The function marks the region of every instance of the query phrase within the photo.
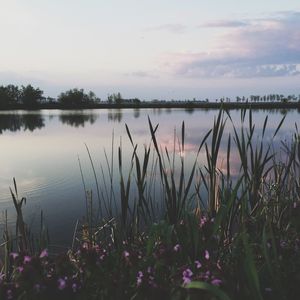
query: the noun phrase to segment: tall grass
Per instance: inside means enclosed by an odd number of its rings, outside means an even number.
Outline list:
[[[156,221],[159,214],[171,224],[177,225],[181,221],[188,209],[193,208],[199,213],[215,217],[222,230],[223,237],[230,238],[240,223],[245,221],[249,218],[263,215],[280,223],[284,215],[283,206],[287,199],[295,196],[299,197],[299,147],[299,136],[296,132],[293,140],[289,141],[289,145],[282,143],[281,154],[277,153],[271,142],[266,143],[265,138],[266,129],[268,125],[268,116],[264,120],[262,130],[258,133],[253,123],[251,109],[248,114],[247,120],[247,110],[241,110],[241,126],[236,127],[228,112],[221,110],[214,120],[213,127],[203,136],[195,155],[193,164],[186,171],[185,162],[185,122],[182,123],[180,137],[174,136],[174,146],[173,151],[161,148],[157,135],[159,124],[155,125],[148,119],[150,134],[150,143],[144,146],[142,154],[139,150],[139,145],[135,143],[129,127],[125,125],[128,138],[132,147],[131,160],[124,165],[122,151],[122,143],[118,148],[118,173],[114,172],[114,152],[109,159],[105,150],[106,166],[101,166],[101,176],[97,175],[91,154],[87,146],[86,147],[93,171],[96,187],[96,193],[99,207],[95,221],[110,219],[119,214],[121,227],[125,230],[134,224],[134,233]],[[233,148],[237,149],[238,158],[240,162],[240,171],[238,176],[232,177],[231,161]],[[225,163],[220,161],[219,151],[222,144],[226,144],[225,155]],[[163,205],[158,213],[158,206],[154,196],[160,195],[163,200]],[[232,126],[233,132],[228,135],[225,142],[224,130],[226,126]],[[283,118],[274,130],[273,139],[275,138],[284,120]],[[199,160],[199,153],[205,154],[205,162]],[[274,205],[270,208],[270,197]],[[113,140],[111,152],[115,149]],[[103,178],[100,185],[99,177]],[[219,164],[226,164],[224,168]]]

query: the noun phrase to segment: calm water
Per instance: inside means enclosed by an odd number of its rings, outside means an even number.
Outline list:
[[[93,158],[98,176],[101,185],[101,165],[106,166],[104,152],[105,148],[110,160],[111,154],[112,135],[114,135],[115,151],[121,143],[125,165],[131,158],[131,148],[125,129],[125,122],[129,127],[134,140],[142,148],[144,144],[149,144],[150,137],[147,119],[148,115],[154,124],[159,123],[158,136],[161,146],[173,150],[174,133],[180,136],[181,123],[185,120],[186,134],[185,156],[188,161],[193,159],[203,136],[212,127],[214,118],[219,112],[215,110],[207,111],[202,110],[186,111],[182,109],[167,110],[163,109],[149,110],[122,110],[51,111],[47,110],[35,112],[20,111],[16,112],[0,112],[0,212],[7,210],[11,224],[15,217],[9,187],[13,187],[12,178],[16,178],[20,197],[27,197],[27,203],[24,209],[27,222],[34,227],[39,223],[40,210],[44,211],[52,242],[62,244],[69,244],[72,238],[72,234],[76,221],[84,216],[85,210],[85,198],[78,161],[78,156],[81,162],[87,188],[95,192],[95,186],[91,168],[85,146],[87,144]],[[269,119],[265,141],[270,141],[275,128],[285,113],[288,114],[278,136],[274,141],[279,150],[280,139],[289,139],[294,131],[295,125],[299,119],[299,113],[295,111],[284,112],[280,111],[274,112],[259,111],[253,113],[253,121],[258,129],[262,127],[264,118],[268,115]],[[239,124],[240,111],[232,111],[231,116]],[[225,131],[224,142],[232,129],[229,121]],[[231,162],[238,168],[239,163],[238,159],[233,157]],[[200,160],[204,158],[204,153],[200,153]],[[222,161],[222,149],[219,155]],[[1,213],[1,224],[4,218]]]

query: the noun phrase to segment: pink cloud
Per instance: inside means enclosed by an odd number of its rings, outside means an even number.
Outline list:
[[[216,22],[213,26],[232,25],[227,27],[233,27],[230,31],[220,36],[219,41],[219,46],[214,49],[209,53],[177,53],[169,55],[167,59],[166,64],[170,73],[176,76],[205,78],[218,77],[240,78],[263,77],[286,76],[300,75],[300,13],[289,13],[283,13],[276,17],[261,19],[250,20],[243,26],[238,26],[239,21],[236,21],[234,26],[234,21],[227,23],[223,21],[218,23]]]

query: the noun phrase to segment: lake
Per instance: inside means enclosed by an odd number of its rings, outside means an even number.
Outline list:
[[[175,137],[181,137],[181,125],[184,120],[186,133],[184,155],[187,162],[186,167],[191,166],[201,141],[208,130],[212,128],[214,117],[218,115],[218,110],[154,109],[111,109],[78,111],[72,110],[59,111],[55,110],[29,111],[0,111],[0,164],[1,168],[0,177],[0,212],[7,210],[10,225],[15,221],[15,213],[9,187],[13,187],[13,176],[17,182],[19,197],[26,197],[27,201],[24,211],[28,225],[36,229],[40,221],[40,212],[43,211],[50,234],[51,243],[65,245],[69,245],[72,240],[72,235],[77,219],[81,219],[85,214],[85,194],[79,164],[79,159],[87,191],[91,189],[96,196],[96,187],[92,168],[86,146],[90,151],[100,187],[109,178],[104,150],[106,151],[108,161],[111,161],[112,140],[114,143],[114,182],[119,182],[117,156],[117,149],[121,144],[125,175],[127,176],[132,155],[132,147],[126,132],[125,123],[129,127],[134,143],[139,145],[138,152],[142,153],[144,145],[149,144],[151,137],[148,122],[148,116],[154,124],[159,124],[157,135],[159,143],[163,149],[167,148],[172,153]],[[290,140],[295,129],[295,123],[299,122],[299,113],[295,110],[285,111],[253,111],[253,121],[257,130],[261,131],[265,117],[269,116],[266,134],[264,139],[266,143],[273,141],[276,148],[280,151],[280,140]],[[228,120],[224,136],[224,142],[220,151],[220,169],[226,160],[226,155],[222,153],[222,149],[226,148],[228,135],[233,133],[231,122]],[[240,123],[240,111],[236,110],[229,112],[236,126]],[[233,154],[231,158],[232,164],[238,173],[239,161],[235,155],[236,151],[232,142]],[[275,129],[284,115],[287,115],[276,139],[272,138]],[[205,158],[204,150],[200,153],[198,161],[200,165]],[[3,213],[1,214],[1,225],[4,221]]]

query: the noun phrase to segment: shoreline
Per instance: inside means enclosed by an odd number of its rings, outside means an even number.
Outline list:
[[[209,102],[172,102],[150,103],[144,102],[137,104],[130,103],[114,104],[105,103],[89,104],[66,106],[56,103],[48,103],[42,104],[35,106],[27,106],[22,104],[14,105],[7,107],[0,107],[0,111],[17,110],[40,110],[45,109],[52,110],[56,109],[57,110],[84,109],[152,109],[177,108],[192,109],[219,109],[221,108],[230,110],[235,109],[300,109],[300,101],[296,102],[290,102],[286,103],[278,102],[264,102],[260,103],[252,102],[243,103],[233,102],[219,102],[215,103]]]

